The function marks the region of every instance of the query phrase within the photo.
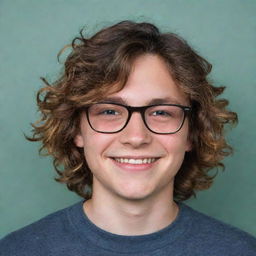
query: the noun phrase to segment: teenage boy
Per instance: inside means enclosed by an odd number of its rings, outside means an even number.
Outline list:
[[[207,79],[212,66],[194,51],[183,39],[172,33],[161,33],[153,24],[125,21],[102,30],[89,38],[84,37],[82,33],[72,41],[73,52],[67,58],[63,75],[52,85],[43,79],[47,85],[38,92],[38,105],[42,115],[40,122],[34,124],[34,134],[30,141],[42,141],[42,149],[54,157],[54,163],[59,176],[57,180],[67,185],[69,189],[82,196],[84,200],[70,207],[52,214],[18,231],[11,233],[0,242],[1,255],[63,255],[112,255],[193,255],[197,256],[244,255],[249,256],[256,255],[256,239],[244,232],[191,209],[182,202],[194,195],[196,191],[209,188],[214,178],[207,173],[211,168],[222,166],[221,160],[231,153],[231,148],[227,143],[223,134],[224,125],[237,122],[236,113],[226,110],[227,100],[217,98],[225,88],[212,86]]]

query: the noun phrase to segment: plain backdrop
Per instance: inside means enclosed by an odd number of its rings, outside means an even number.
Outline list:
[[[52,81],[57,77],[62,67],[57,61],[57,54],[61,48],[78,35],[80,29],[85,26],[90,35],[104,27],[125,19],[153,22],[163,30],[177,33],[183,37],[214,66],[210,78],[215,84],[228,86],[224,95],[230,102],[230,108],[239,114],[239,125],[228,134],[229,143],[236,149],[234,155],[225,160],[226,168],[224,172],[220,171],[211,189],[198,193],[197,198],[186,202],[194,208],[225,222],[240,228],[256,236],[256,169],[255,165],[256,153],[256,120],[255,116],[256,88],[255,70],[256,64],[256,0],[248,0],[131,0],[127,1],[117,0],[46,0],[42,1],[28,0],[0,0],[0,165],[0,237],[10,232],[35,221],[52,212],[70,205],[82,199],[68,191],[65,186],[54,181],[55,174],[50,157],[44,158],[38,155],[39,143],[32,143],[25,140],[23,133],[29,134],[31,129],[30,124],[38,118],[35,97],[37,90],[43,85],[38,77],[43,76]]]

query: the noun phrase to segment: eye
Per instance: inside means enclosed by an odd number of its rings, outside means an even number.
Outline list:
[[[89,115],[101,118],[117,118],[121,117],[126,114],[126,109],[121,106],[111,104],[99,103],[101,104],[96,104],[92,105],[89,109]]]
[[[103,110],[98,114],[103,115],[118,115],[118,112],[116,110],[110,109],[107,109]]]
[[[171,116],[171,114],[170,113],[163,110],[159,110],[155,111],[151,114],[154,116]]]

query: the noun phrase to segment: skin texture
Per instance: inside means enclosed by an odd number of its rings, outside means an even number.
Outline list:
[[[190,144],[188,140],[188,121],[186,120],[181,130],[175,134],[161,135],[150,132],[145,126],[139,113],[134,113],[124,131],[114,134],[103,134],[92,131],[84,114],[81,118],[81,130],[75,139],[76,146],[84,148],[85,157],[93,175],[93,198],[84,204],[84,210],[90,220],[99,227],[110,232],[123,235],[138,235],[151,233],[163,228],[174,220],[178,212],[178,207],[173,201],[173,180],[183,161],[185,152],[190,150]],[[172,79],[166,65],[159,56],[146,54],[137,58],[134,63],[133,69],[125,86],[121,91],[108,96],[116,102],[123,103],[132,106],[143,106],[148,105],[157,99],[165,103],[176,103],[189,106],[187,99]],[[138,165],[117,163],[113,157],[136,158],[158,158],[154,163]]]

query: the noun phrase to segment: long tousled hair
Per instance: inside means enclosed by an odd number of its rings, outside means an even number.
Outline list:
[[[141,55],[148,54],[158,55],[164,60],[175,82],[188,98],[193,110],[192,114],[189,119],[190,140],[192,145],[192,150],[186,153],[183,163],[174,180],[174,198],[179,201],[185,200],[194,195],[197,190],[203,190],[209,188],[215,178],[208,172],[215,167],[224,167],[222,159],[232,153],[232,147],[228,145],[224,136],[224,128],[226,124],[234,124],[238,121],[236,113],[227,110],[228,100],[217,97],[224,91],[225,87],[216,87],[208,81],[207,76],[211,70],[211,65],[191,48],[184,39],[173,33],[161,33],[155,25],[148,23],[138,23],[130,21],[124,21],[103,29],[91,37],[86,37],[82,29],[80,35],[73,40],[71,45],[72,51],[65,61],[64,72],[55,82],[51,84],[43,78],[45,85],[38,93],[37,102],[42,118],[33,124],[33,136],[27,139],[34,141],[41,141],[42,145],[39,152],[53,156],[54,166],[58,174],[57,181],[66,184],[68,188],[86,199],[91,198],[91,190],[85,189],[92,186],[92,174],[86,162],[83,150],[75,145],[74,140],[79,131],[80,123],[80,110],[83,106],[95,103],[110,94],[121,90],[125,85],[130,73],[134,60]]]

